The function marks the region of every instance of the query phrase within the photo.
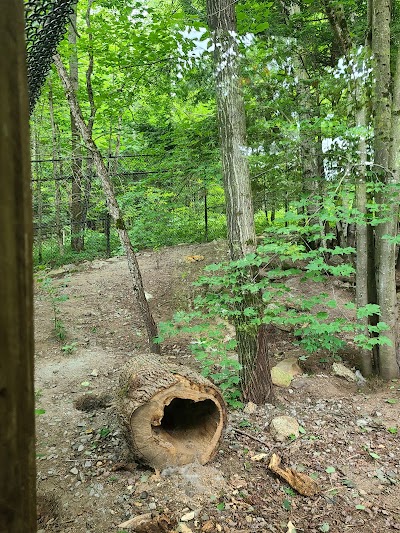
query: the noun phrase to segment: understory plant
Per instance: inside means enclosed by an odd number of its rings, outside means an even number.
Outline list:
[[[50,277],[45,275],[44,277],[38,280],[42,283],[42,286],[46,293],[50,302],[52,308],[54,332],[56,337],[62,345],[66,339],[66,327],[61,315],[60,303],[69,300],[67,295],[60,294],[59,288],[54,284],[54,280]],[[65,351],[63,345],[62,349]]]
[[[388,327],[382,322],[368,326],[368,337],[355,319],[379,314],[379,306],[370,304],[355,311],[354,303],[346,303],[338,313],[333,311],[339,306],[334,296],[322,290],[320,285],[315,284],[315,291],[309,282],[322,282],[331,276],[349,276],[355,272],[350,259],[355,250],[350,247],[342,248],[338,246],[329,249],[323,246],[312,250],[307,244],[315,233],[320,231],[320,226],[310,227],[294,226],[295,232],[286,219],[286,224],[279,227],[252,253],[239,260],[208,265],[205,269],[206,273],[194,283],[200,293],[195,297],[193,310],[177,312],[171,321],[160,324],[159,342],[181,333],[190,334],[192,338],[191,349],[202,366],[203,374],[210,377],[219,384],[229,404],[235,407],[240,406],[239,376],[240,368],[235,352],[236,340],[226,336],[227,322],[256,332],[261,324],[271,325],[293,331],[294,343],[300,344],[308,355],[321,350],[335,353],[346,345],[346,339],[352,341],[361,348],[371,350],[375,344],[383,344],[388,340],[381,335]],[[295,279],[300,283],[307,283],[308,295],[291,287],[291,282]],[[262,299],[250,298],[255,293],[262,293]],[[259,302],[257,306],[253,304],[246,306],[244,302]],[[303,238],[304,232],[308,232],[307,239]]]

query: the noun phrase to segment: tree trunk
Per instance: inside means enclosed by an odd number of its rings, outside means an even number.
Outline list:
[[[207,187],[205,187],[204,190],[204,242],[208,242],[209,235],[208,216],[208,212],[207,193]]]
[[[0,181],[1,185],[0,206],[0,248],[1,252],[0,269],[0,344],[1,348],[0,367],[0,418],[1,422],[0,439],[0,531],[5,533],[36,532],[36,504],[35,439],[33,361],[34,356],[33,337],[32,221],[30,177],[29,128],[29,104],[28,100],[24,30],[24,4],[22,0],[8,0],[2,3],[0,21],[0,122],[2,129],[0,137]]]
[[[92,76],[94,68],[93,37],[91,26],[91,11],[93,0],[88,0],[88,3],[85,18],[89,43],[88,48],[88,66],[86,72],[86,86],[89,104],[90,106],[90,113],[87,124],[90,137],[92,137],[94,123],[97,110],[94,100],[94,96],[92,82]],[[90,151],[89,153],[88,151],[85,172],[85,177],[83,181],[81,225],[83,231],[86,229],[92,187],[93,171],[93,162]]]
[[[235,8],[231,0],[207,0],[208,19],[214,42],[214,64],[216,80],[216,92],[217,106],[226,209],[228,239],[231,259],[235,261],[256,250],[256,238],[250,176],[247,158],[246,128],[244,104],[239,85],[238,51]],[[259,360],[268,358],[266,351],[258,354],[257,331],[254,326],[250,327],[244,320],[238,319],[235,324],[239,359],[242,366],[241,383],[242,391],[246,400],[261,403],[270,400],[272,392],[270,373],[257,375],[263,368],[268,366],[268,361],[260,365]],[[248,307],[261,308],[261,294],[248,294],[238,306],[239,315],[243,316],[243,310]],[[254,276],[255,272],[249,272],[247,281]]]
[[[398,146],[392,143],[392,135],[397,133],[393,132],[392,115],[390,50],[391,0],[373,0],[372,49],[375,62],[375,94],[374,106],[375,110],[374,133],[374,169],[383,183],[387,185],[385,192],[378,195],[378,204],[386,204],[387,211],[380,214],[388,220],[376,226],[376,261],[377,295],[381,313],[380,320],[386,323],[389,328],[383,335],[389,339],[391,345],[379,345],[379,374],[385,379],[391,379],[399,376],[399,367],[397,359],[397,306],[395,276],[395,246],[386,236],[394,237],[397,233],[397,217],[398,203],[393,202],[393,195],[398,196],[390,185],[398,183],[398,173],[393,174],[392,164],[397,158],[392,155],[394,150],[398,150]]]
[[[370,302],[368,286],[368,249],[369,245],[367,221],[367,195],[366,172],[366,163],[367,159],[365,135],[361,135],[358,144],[358,148],[360,155],[360,163],[356,177],[355,204],[357,210],[362,218],[361,222],[356,225],[356,303],[357,309],[365,306]],[[358,81],[356,91],[356,96],[359,107],[356,111],[356,123],[357,127],[366,128],[367,124],[367,117],[365,97],[365,90],[361,85],[363,81]],[[361,369],[364,376],[370,376],[373,372],[373,361],[371,351],[367,350],[361,350]],[[364,317],[357,320],[362,327],[362,333],[369,338],[368,325],[369,321],[368,317]]]
[[[37,213],[37,225],[36,240],[38,252],[38,261],[41,265],[43,258],[43,198],[42,191],[41,176],[40,159],[38,123],[36,123],[36,126],[33,130],[33,148],[35,163],[34,167],[36,176],[36,191]]]
[[[55,121],[54,114],[52,83],[51,78],[49,78],[49,109],[52,134],[52,148],[53,170],[53,176],[55,187],[55,223],[57,240],[60,253],[62,256],[64,251],[62,230],[61,217],[61,198],[60,181],[59,179],[61,175],[59,161],[57,160],[59,156],[57,148],[59,145],[59,137]]]
[[[149,305],[145,296],[142,279],[138,263],[117,201],[115,195],[112,183],[110,179],[105,165],[103,159],[97,146],[92,138],[86,125],[67,72],[59,56],[57,54],[54,59],[57,70],[68,100],[71,112],[82,136],[87,148],[92,154],[94,166],[101,181],[106,199],[107,207],[110,214],[115,223],[119,237],[121,243],[124,247],[133,284],[133,290],[143,318],[147,331],[149,342],[150,351],[154,353],[160,353],[160,346],[152,341],[157,335],[157,327],[152,316]]]
[[[83,210],[82,194],[83,188],[83,182],[82,159],[79,130],[72,112],[70,113],[71,123],[72,163],[71,211],[71,247],[74,252],[81,252],[84,248],[84,227],[82,226]],[[77,22],[76,5],[74,11],[70,18],[71,22],[68,33],[70,49],[69,64],[71,84],[75,95],[77,96],[78,90],[78,72],[77,39],[76,30]]]
[[[118,408],[121,419],[127,434],[131,449],[135,457],[157,469],[197,462],[204,465],[215,455],[222,437],[227,415],[225,403],[218,389],[210,381],[193,371],[180,365],[167,365],[153,356],[135,356],[121,375],[118,399]]]

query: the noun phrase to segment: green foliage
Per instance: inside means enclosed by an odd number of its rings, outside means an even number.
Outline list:
[[[237,341],[224,338],[224,320],[233,324],[237,331],[256,332],[261,324],[269,324],[277,326],[291,326],[297,343],[309,354],[322,350],[329,352],[334,356],[346,343],[345,339],[351,338],[361,348],[370,349],[376,344],[384,344],[388,339],[380,334],[388,328],[381,321],[375,326],[369,326],[370,333],[379,336],[367,337],[355,319],[343,314],[332,315],[337,306],[337,302],[316,283],[333,275],[342,275],[353,271],[351,264],[343,262],[332,266],[329,262],[328,250],[323,247],[313,250],[298,242],[293,237],[282,240],[281,233],[288,234],[288,227],[277,227],[275,237],[271,234],[254,252],[238,260],[208,265],[205,269],[206,275],[200,277],[194,284],[200,292],[194,299],[194,310],[190,312],[178,312],[171,321],[160,325],[159,343],[168,337],[181,333],[191,334],[193,340],[190,347],[202,365],[203,373],[216,381],[224,392],[228,402],[235,407],[240,398],[238,389],[241,367],[233,356]],[[369,305],[357,310],[357,318],[379,315],[379,306]],[[298,295],[291,288],[291,280],[308,283],[307,292],[310,296]],[[333,248],[333,255],[345,258],[353,253],[353,248]],[[308,228],[308,233],[310,237],[317,230]],[[289,212],[288,219],[294,218]]]
[[[182,333],[190,334],[193,340],[190,345],[191,350],[201,365],[203,375],[210,378],[219,385],[225,399],[232,408],[242,408],[241,395],[239,385],[239,374],[241,367],[233,351],[236,346],[236,341],[232,339],[227,341],[224,336],[224,325],[211,325],[199,311],[192,312],[178,312],[174,316],[172,321],[159,323],[159,334],[157,341],[162,342],[166,339]]]
[[[319,531],[320,531],[324,533],[328,533],[330,531],[330,527],[329,523],[325,522],[319,527]]]
[[[105,235],[97,231],[90,230],[86,230],[84,238],[85,240],[85,249],[81,252],[76,252],[71,249],[70,242],[68,238],[61,254],[59,246],[55,238],[46,239],[42,244],[42,260],[39,262],[38,247],[34,246],[34,253],[33,258],[34,262],[34,266],[37,270],[49,266],[55,268],[59,267],[65,264],[78,263],[85,261],[92,261],[96,259],[106,257],[106,242]],[[118,255],[120,244],[115,230],[111,231],[111,255]]]
[[[53,318],[54,332],[57,339],[61,344],[66,338],[66,329],[61,314],[60,303],[68,300],[68,296],[60,293],[60,288],[55,284],[53,279],[47,275],[42,278],[38,278],[38,281],[41,282],[43,288],[46,293],[49,300],[51,304],[53,314]]]
[[[69,355],[76,351],[77,349],[76,345],[78,344],[75,342],[71,342],[71,343],[63,345],[62,348],[61,348],[64,353]]]

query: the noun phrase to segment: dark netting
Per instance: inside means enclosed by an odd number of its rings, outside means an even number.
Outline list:
[[[69,16],[73,11],[73,6],[77,0],[25,0],[25,6],[26,38],[28,80],[30,107],[31,113],[40,94],[41,88],[45,81],[47,75],[51,66],[53,56],[59,43],[64,35]]]

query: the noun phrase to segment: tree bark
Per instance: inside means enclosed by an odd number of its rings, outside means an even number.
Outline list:
[[[198,462],[203,465],[215,456],[222,438],[227,416],[225,403],[217,387],[204,377],[181,365],[166,364],[153,356],[140,355],[134,357],[121,375],[118,399],[118,411],[127,434],[129,443],[134,456],[140,460],[158,469]]]
[[[85,18],[87,29],[89,45],[88,46],[88,66],[86,72],[86,86],[89,104],[90,106],[90,114],[87,123],[90,137],[92,137],[95,118],[97,111],[94,99],[94,95],[92,83],[92,77],[94,69],[93,36],[91,26],[91,11],[93,0],[88,0],[88,3]],[[85,172],[85,176],[83,182],[83,190],[81,224],[82,230],[84,231],[86,227],[91,195],[93,174],[93,162],[90,151],[89,153],[88,151]]]
[[[2,130],[0,137],[0,181],[1,185],[0,206],[0,248],[1,252],[0,269],[0,344],[1,348],[0,369],[0,533],[36,532],[36,498],[34,394],[33,371],[33,287],[32,264],[32,221],[30,177],[29,128],[29,106],[27,84],[25,43],[24,36],[24,4],[22,0],[8,0],[2,3],[0,21],[0,122]]]
[[[49,78],[49,109],[52,134],[52,148],[53,170],[53,176],[55,187],[55,223],[58,246],[61,255],[63,255],[64,250],[61,219],[61,194],[59,177],[61,176],[60,165],[58,161],[57,148],[59,145],[59,138],[55,121],[54,114],[52,83],[51,78]]]
[[[374,56],[375,66],[374,71],[375,77],[374,110],[375,114],[374,127],[374,154],[375,172],[386,186],[385,192],[378,195],[378,202],[381,206],[386,205],[385,210],[380,214],[387,220],[376,227],[376,262],[377,298],[381,313],[380,320],[386,323],[389,328],[383,335],[388,338],[391,344],[379,345],[379,374],[385,379],[391,379],[399,376],[399,366],[397,358],[397,306],[395,276],[395,246],[386,236],[394,237],[397,233],[397,217],[398,203],[393,202],[393,195],[398,196],[391,186],[398,183],[398,172],[391,167],[397,158],[391,155],[399,147],[392,142],[393,131],[391,86],[392,80],[390,66],[391,57],[390,48],[391,4],[390,0],[373,0],[372,51]]]
[[[231,259],[237,260],[256,250],[256,240],[252,194],[249,168],[247,159],[246,124],[244,104],[239,85],[239,54],[237,40],[236,18],[234,4],[229,0],[207,0],[208,23],[212,33],[214,45],[214,65],[216,81],[216,95],[219,130],[226,209],[228,239]],[[268,366],[267,355],[264,344],[260,345],[262,351],[258,353],[257,328],[248,324],[244,318],[244,309],[249,307],[260,308],[262,304],[261,294],[247,294],[237,306],[239,318],[235,322],[236,335],[239,360],[242,366],[241,376],[241,389],[246,400],[261,403],[272,400],[271,373],[260,373]],[[257,273],[249,272],[248,276],[242,283],[249,282]]]
[[[43,200],[41,179],[40,156],[39,130],[38,132],[39,125],[37,120],[36,122],[36,127],[32,128],[33,144],[33,150],[35,163],[34,167],[36,176],[36,192],[37,214],[37,222],[36,241],[38,252],[38,261],[41,265],[43,258]]]
[[[69,104],[71,112],[87,148],[92,154],[94,166],[101,181],[106,199],[107,207],[110,214],[115,223],[119,237],[121,243],[124,247],[133,284],[133,289],[135,297],[141,311],[148,335],[150,352],[154,353],[160,353],[160,346],[152,341],[157,335],[157,327],[151,313],[149,305],[145,296],[142,279],[138,263],[117,201],[115,196],[114,189],[102,157],[98,148],[91,136],[83,117],[82,113],[67,72],[59,56],[55,55],[54,61]]]
[[[83,165],[81,150],[79,129],[72,112],[70,113],[71,125],[72,168],[71,207],[71,247],[74,252],[81,252],[84,248],[84,226],[82,225],[83,213],[84,208],[82,199],[83,195],[83,174],[82,163]],[[76,36],[77,16],[76,5],[74,11],[70,18],[71,22],[68,35],[70,48],[69,66],[71,83],[74,93],[77,98],[79,84],[78,77],[77,34]]]
[[[366,143],[365,136],[361,135],[358,146],[360,154],[360,163],[356,177],[355,204],[358,212],[362,219],[356,226],[357,237],[356,238],[356,303],[357,309],[365,306],[370,302],[369,298],[368,281],[368,249],[369,241],[368,237],[367,216],[366,156]],[[366,128],[367,124],[365,93],[364,88],[358,85],[356,92],[357,102],[361,102],[356,112],[356,126]],[[373,372],[373,366],[372,355],[369,350],[361,350],[361,369],[364,376],[370,376]],[[365,336],[369,337],[368,326],[369,321],[367,316],[357,320],[362,327],[362,332]]]

